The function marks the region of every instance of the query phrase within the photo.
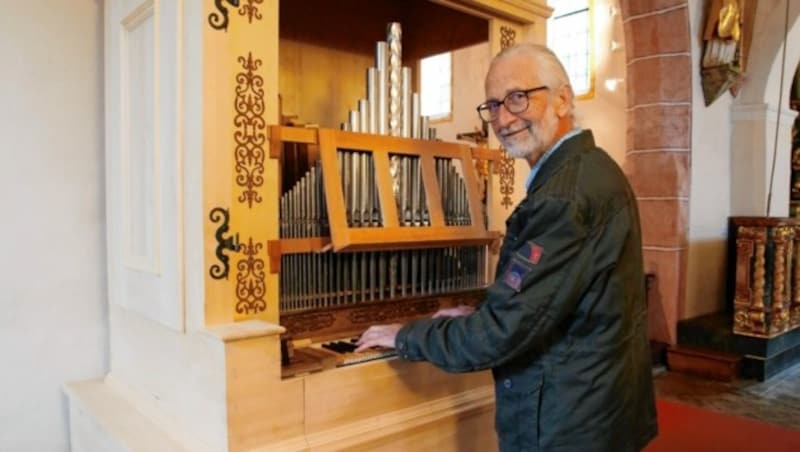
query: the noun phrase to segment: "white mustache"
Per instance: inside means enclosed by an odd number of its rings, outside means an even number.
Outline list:
[[[526,124],[521,127],[514,129],[509,128],[505,128],[500,130],[500,135],[504,137],[509,136],[515,134],[524,130],[531,130],[531,126],[530,124]]]

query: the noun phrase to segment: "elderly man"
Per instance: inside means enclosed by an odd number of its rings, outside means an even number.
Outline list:
[[[639,221],[635,199],[625,177],[613,160],[595,145],[591,132],[575,127],[573,115],[573,93],[562,65],[551,51],[542,46],[522,45],[510,48],[493,58],[485,83],[487,101],[477,107],[480,117],[490,125],[511,156],[526,159],[531,166],[526,196],[509,217],[494,282],[487,290],[486,299],[475,312],[465,308],[440,312],[435,318],[398,325],[373,326],[359,340],[361,350],[374,346],[395,347],[401,359],[426,360],[447,371],[461,372],[491,369],[496,383],[496,429],[501,451],[634,451],[642,449],[657,433],[654,398],[646,326],[647,319]]]

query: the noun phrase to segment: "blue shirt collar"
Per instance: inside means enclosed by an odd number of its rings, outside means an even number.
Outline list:
[[[565,134],[539,158],[537,162],[532,166],[525,183],[526,191],[529,190],[532,183],[536,175],[544,163],[550,156],[553,153],[558,149],[563,142],[583,132],[582,128],[576,128]]]

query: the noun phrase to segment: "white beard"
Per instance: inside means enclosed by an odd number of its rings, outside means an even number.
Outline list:
[[[541,120],[535,123],[528,120],[523,120],[528,130],[527,134],[523,133],[509,137],[499,139],[510,156],[514,158],[527,158],[532,155],[537,154],[542,155],[551,144],[557,130],[558,124],[558,118],[555,113],[552,105],[549,104]],[[509,129],[503,129],[500,133],[504,133]],[[519,130],[519,128],[510,130]]]

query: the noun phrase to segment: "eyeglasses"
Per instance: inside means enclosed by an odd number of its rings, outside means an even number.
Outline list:
[[[498,118],[500,106],[504,106],[509,113],[516,114],[521,113],[527,110],[529,106],[529,97],[532,93],[550,88],[544,85],[525,90],[513,91],[507,94],[502,101],[488,101],[481,104],[477,107],[478,114],[483,122],[492,122]]]

